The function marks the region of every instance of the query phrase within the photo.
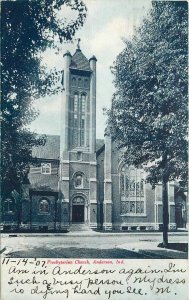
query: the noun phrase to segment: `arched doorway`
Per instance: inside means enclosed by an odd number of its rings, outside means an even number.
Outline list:
[[[85,217],[85,202],[84,198],[80,196],[76,196],[72,201],[72,223],[84,223]]]

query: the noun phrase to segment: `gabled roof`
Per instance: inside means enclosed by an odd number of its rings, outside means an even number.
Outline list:
[[[39,173],[35,174],[36,173],[30,173],[29,176],[30,184],[31,184],[30,188],[33,190],[38,190],[54,191],[58,191],[58,174],[46,174],[44,177],[44,175]]]
[[[46,142],[44,146],[34,147],[32,151],[32,156],[34,157],[46,159],[59,159],[60,153],[60,136],[58,135],[46,135]]]
[[[90,71],[90,72],[92,71],[90,67],[89,61],[84,55],[80,49],[77,49],[75,53],[72,57],[70,67],[72,69],[76,69],[86,71]]]
[[[44,146],[34,147],[33,146],[32,155],[34,158],[49,159],[59,159],[60,153],[60,136],[58,135],[45,135],[46,137],[46,142]],[[96,139],[96,152],[100,149],[101,149],[104,144],[104,140],[102,139]]]
[[[104,139],[97,139],[96,142],[96,157],[97,157],[105,150],[105,146]]]
[[[100,148],[101,150],[101,148],[104,144],[104,139],[96,139],[96,153]]]

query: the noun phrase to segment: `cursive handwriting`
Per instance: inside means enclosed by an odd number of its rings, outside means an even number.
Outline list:
[[[177,290],[186,291],[187,294],[187,277],[185,265],[173,262],[161,262],[162,267],[156,263],[146,265],[137,263],[133,264],[124,260],[110,260],[107,264],[103,264],[101,260],[65,260],[51,260],[58,263],[49,263],[49,260],[44,261],[28,259],[26,260],[13,261],[4,259],[2,265],[2,269],[7,280],[5,289],[10,293],[15,295],[21,299],[25,300],[28,295],[31,295],[32,299],[47,299],[51,300],[68,299],[74,300],[80,298],[84,299],[115,300],[113,299],[125,300],[126,298],[135,300],[135,297],[143,299],[157,299],[154,297],[164,294],[167,298],[170,294],[172,300],[177,296]],[[98,267],[95,265],[99,262]]]

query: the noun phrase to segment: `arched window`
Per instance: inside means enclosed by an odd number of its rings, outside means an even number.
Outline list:
[[[73,205],[74,204],[84,204],[85,203],[85,199],[84,201],[83,197],[78,196],[76,197],[72,200]]]
[[[89,84],[89,80],[87,79],[85,79],[84,83],[84,87],[87,88],[88,88]]]
[[[78,87],[82,87],[83,86],[83,82],[81,78],[79,78],[78,81]]]
[[[11,198],[6,198],[8,199],[4,200],[4,212],[7,213],[14,213],[15,211],[15,200]]]
[[[82,160],[82,153],[83,152],[79,151],[77,153],[77,160]]]
[[[51,163],[41,163],[41,173],[44,174],[51,174]]]
[[[74,112],[73,127],[73,145],[76,146],[77,146],[78,142],[78,116],[79,118],[78,113],[79,97],[79,96],[76,92],[74,95],[74,109],[73,107]]]
[[[41,199],[39,202],[39,213],[46,214],[48,214],[50,210],[49,201],[46,199]]]
[[[121,214],[124,215],[124,214],[131,215],[140,215],[145,213],[145,207],[144,186],[144,174],[142,170],[131,167],[125,165],[121,168],[120,175],[120,185],[121,207]]]
[[[76,84],[76,78],[74,76],[72,79],[72,86],[74,86],[75,88]]]
[[[76,112],[77,114],[78,108],[78,95],[76,92],[74,95],[74,112]]]
[[[77,174],[76,173],[74,182],[75,188],[82,188],[83,186],[83,178],[82,174],[78,173],[80,174]]]
[[[87,95],[83,94],[81,96],[81,110],[80,131],[81,132],[80,137],[80,146],[84,146],[85,142],[85,114],[86,100],[86,96]]]
[[[86,95],[84,94],[82,94],[81,99],[81,110],[82,114],[85,114],[85,110],[86,100]]]
[[[73,97],[73,135],[72,140],[73,138],[73,143],[72,143],[74,147],[81,147],[85,146],[85,123],[86,105],[86,94],[83,94],[75,93]]]

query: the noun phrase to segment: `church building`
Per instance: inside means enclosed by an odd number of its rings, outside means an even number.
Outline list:
[[[63,55],[64,65],[64,77],[61,110],[61,130],[60,135],[47,135],[45,145],[33,149],[33,156],[38,162],[30,166],[29,181],[23,188],[21,211],[20,228],[31,230],[49,231],[70,230],[76,229],[81,230],[91,229],[100,230],[160,230],[162,225],[162,212],[161,183],[153,190],[151,185],[145,183],[145,171],[127,165],[122,160],[122,153],[116,149],[116,145],[112,141],[110,135],[105,133],[104,140],[96,139],[96,92],[97,60],[95,56],[87,59],[78,46],[74,54],[67,52]],[[186,193],[170,181],[168,186],[169,202],[169,223],[170,229],[182,228],[186,227]],[[18,212],[14,193],[9,198],[5,199],[3,206],[3,228],[8,230],[17,226],[18,220]]]

